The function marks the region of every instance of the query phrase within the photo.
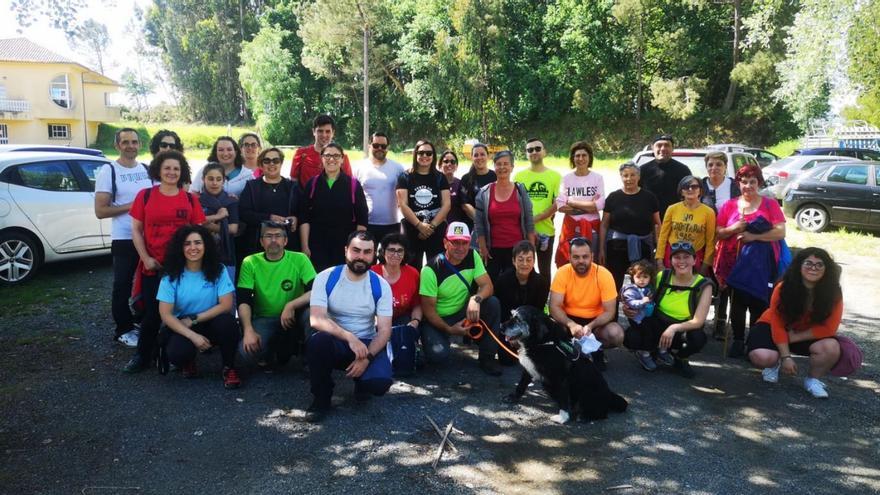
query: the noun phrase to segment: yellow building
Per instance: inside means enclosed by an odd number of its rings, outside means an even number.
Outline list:
[[[119,121],[121,109],[108,103],[108,95],[117,91],[119,87],[118,83],[74,61],[53,52],[25,38],[0,39],[0,144],[47,144],[85,146],[95,142],[99,123]]]

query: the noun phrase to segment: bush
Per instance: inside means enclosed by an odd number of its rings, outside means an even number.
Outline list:
[[[152,124],[144,124],[132,122],[121,122],[108,124],[100,124],[96,146],[105,151],[114,149],[114,137],[117,130],[124,127],[131,127],[137,130],[142,143],[142,148],[146,149],[150,140],[155,133],[163,129],[174,130],[180,137],[185,149],[210,149],[217,138],[221,136],[229,135],[236,139],[245,132],[252,132],[251,128],[221,126],[217,125],[203,125],[173,122],[168,122]]]

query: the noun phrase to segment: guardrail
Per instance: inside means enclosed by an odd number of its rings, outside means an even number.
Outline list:
[[[30,103],[26,100],[0,99],[0,112],[30,112],[31,108]]]

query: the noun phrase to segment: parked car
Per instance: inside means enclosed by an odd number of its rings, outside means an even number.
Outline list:
[[[763,169],[763,173],[766,184],[762,194],[773,197],[779,200],[783,199],[786,186],[790,183],[794,181],[797,177],[819,165],[826,163],[851,159],[833,156],[796,155],[783,158],[775,162]]]
[[[780,158],[770,151],[760,148],[752,147],[741,144],[716,144],[707,146],[708,149],[732,152],[745,152],[753,155],[756,159],[762,168],[766,167]]]
[[[783,209],[786,215],[794,219],[799,229],[811,232],[820,232],[832,225],[849,226],[870,229],[880,229],[880,163],[860,161],[842,161],[819,165],[791,184],[786,191],[783,201]]]
[[[673,149],[672,158],[688,166],[695,177],[702,178],[708,176],[705,164],[704,157],[709,153],[723,150],[705,149]],[[728,165],[727,174],[730,177],[734,177],[737,169],[747,164],[751,164],[758,165],[756,158],[751,154],[743,152],[735,152],[723,151],[727,156],[727,161]],[[654,159],[652,150],[638,152],[633,158],[633,162],[640,167],[640,166]]]
[[[0,145],[0,153],[10,152],[33,151],[49,151],[67,153],[72,153],[103,157],[105,156],[101,150],[86,148],[67,146],[52,145],[32,144],[22,144],[10,145]]]
[[[854,158],[862,160],[880,161],[880,150],[860,148],[842,148],[824,147],[822,148],[815,148],[799,149],[794,151],[792,155],[822,155],[846,157]]]
[[[30,279],[43,263],[110,253],[110,219],[99,220],[94,214],[94,190],[97,173],[102,166],[111,161],[103,157],[71,153],[22,151],[13,153],[0,153],[0,284],[18,284]]]

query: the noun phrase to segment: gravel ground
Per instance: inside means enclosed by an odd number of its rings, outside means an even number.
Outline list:
[[[831,400],[819,401],[808,397],[797,380],[783,378],[778,385],[767,385],[744,361],[720,359],[720,344],[713,341],[693,363],[699,375],[692,382],[666,372],[646,374],[626,351],[609,351],[608,383],[631,402],[629,411],[600,422],[560,426],[550,422],[553,404],[534,386],[517,407],[500,402],[520,377],[517,367],[507,368],[501,378],[488,378],[477,370],[473,348],[459,348],[450,366],[425,370],[414,379],[396,383],[388,395],[358,407],[353,400],[351,383],[339,376],[334,413],[321,426],[299,421],[310,398],[304,373],[294,363],[279,373],[247,372],[243,389],[228,392],[222,388],[218,353],[199,358],[203,378],[188,381],[173,373],[163,378],[152,371],[129,377],[119,371],[131,353],[109,339],[109,257],[48,266],[27,287],[0,289],[0,493],[95,494],[185,493],[209,489],[214,493],[478,493],[672,493],[709,494],[766,493],[831,494],[880,492],[880,338],[875,330],[880,313],[880,281],[868,275],[876,259],[843,259],[846,308],[844,331],[859,340],[865,352],[865,367],[850,380],[828,379]],[[452,420],[458,431],[450,435],[458,451],[446,453],[435,471],[431,466],[439,441],[424,416],[429,415],[442,427]]]

